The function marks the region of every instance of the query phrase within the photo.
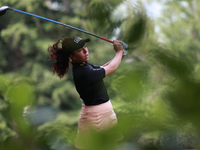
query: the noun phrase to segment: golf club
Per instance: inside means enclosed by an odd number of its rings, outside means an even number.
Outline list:
[[[12,8],[8,6],[2,6],[0,9],[0,16],[4,15],[5,14],[7,10],[12,10],[17,12],[20,13],[32,16],[38,18],[51,22],[53,22],[53,23],[61,25],[72,29],[77,30],[79,31],[90,35],[101,39],[108,42],[113,43],[113,41],[108,39],[92,33],[86,31],[72,26],[70,25],[65,24],[57,21],[53,20],[43,17],[33,14],[26,12],[16,9]],[[123,55],[127,55],[128,45],[125,43],[121,41],[120,42],[123,46]]]

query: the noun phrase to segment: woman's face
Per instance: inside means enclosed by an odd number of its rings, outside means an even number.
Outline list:
[[[86,46],[85,44],[83,47],[79,49],[74,51],[74,54],[70,55],[71,58],[73,63],[84,63],[88,61],[89,59],[89,52],[87,47]]]

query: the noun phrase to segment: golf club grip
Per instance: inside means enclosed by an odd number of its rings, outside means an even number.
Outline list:
[[[113,43],[113,41],[105,38],[103,37],[99,37],[99,38],[108,42]]]

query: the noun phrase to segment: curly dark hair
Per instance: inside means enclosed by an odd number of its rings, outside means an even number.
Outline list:
[[[54,62],[52,68],[53,66],[53,74],[57,73],[57,75],[61,78],[59,79],[63,78],[63,77],[68,71],[70,66],[70,62],[69,55],[62,50],[63,49],[58,46],[60,42],[60,38],[54,45],[49,47],[48,50],[50,54],[50,60],[55,59],[56,61]]]

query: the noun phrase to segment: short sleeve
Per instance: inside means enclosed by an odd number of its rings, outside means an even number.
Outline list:
[[[95,68],[102,68],[100,66],[96,65],[92,65],[94,69]]]

